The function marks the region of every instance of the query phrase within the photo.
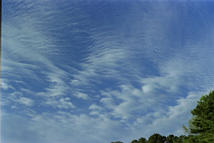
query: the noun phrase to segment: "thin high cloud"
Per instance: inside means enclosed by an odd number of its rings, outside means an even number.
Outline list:
[[[38,23],[39,19],[44,14],[40,13],[37,13],[34,11],[29,10],[30,15],[26,15],[24,11],[18,10],[20,15],[12,15],[9,18],[8,14],[10,10],[5,12],[5,19],[3,22],[3,41],[4,47],[8,47],[3,49],[3,76],[10,86],[14,90],[20,90],[19,87],[15,86],[14,82],[16,82],[23,86],[22,88],[29,89],[29,84],[24,80],[27,78],[33,81],[34,85],[40,85],[40,89],[36,91],[32,91],[31,95],[41,96],[41,98],[50,104],[51,103],[55,103],[59,100],[53,99],[55,100],[52,102],[42,97],[57,96],[62,96],[69,90],[69,86],[65,83],[64,79],[68,79],[68,73],[64,70],[56,66],[55,63],[48,58],[48,56],[56,56],[58,49],[52,45],[54,45],[53,42],[54,39],[49,36],[46,36],[47,32],[42,31],[47,25],[43,23]],[[26,5],[26,7],[36,4],[23,1]],[[82,98],[86,99],[86,95],[82,95]],[[38,11],[44,7],[38,7]],[[59,102],[64,99],[60,97]]]
[[[186,3],[179,5],[171,3],[147,3],[146,7],[143,3],[115,3],[111,2],[90,4],[62,2],[49,3],[51,1],[25,2],[23,6],[13,0],[14,5],[5,1],[5,5],[16,7],[16,14],[10,9],[4,11],[3,28],[3,93],[8,96],[3,96],[3,122],[9,122],[3,126],[3,141],[13,143],[36,142],[34,143],[83,142],[99,143],[105,141],[106,143],[116,140],[121,140],[127,143],[134,138],[138,138],[142,136],[148,136],[156,132],[166,135],[170,133],[183,134],[182,125],[187,124],[190,114],[200,96],[213,88],[213,63],[212,56],[214,52],[211,47],[213,46],[213,24],[207,15],[210,11],[205,11],[197,4],[191,5],[198,11],[192,11],[194,17],[190,17],[185,11],[189,9],[190,5]],[[93,5],[97,4],[95,13]],[[208,18],[203,22],[202,16]],[[28,138],[22,136],[27,134]],[[193,22],[188,21],[189,17]]]

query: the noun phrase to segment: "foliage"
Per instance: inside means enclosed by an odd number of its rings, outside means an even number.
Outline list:
[[[138,141],[138,143],[146,143],[148,141],[146,139],[142,137],[142,139],[141,137]]]
[[[191,133],[198,134],[202,133],[213,132],[214,126],[214,90],[212,93],[211,91],[209,95],[202,96],[195,109],[191,111],[192,115],[193,115],[193,119],[191,121],[192,126],[190,128]]]
[[[147,143],[147,140],[146,139],[142,137],[143,138],[141,138],[138,140],[134,139],[136,140],[131,141],[131,143]]]
[[[149,143],[164,143],[166,139],[166,137],[164,136],[160,136],[162,135],[155,133],[157,134],[153,134],[153,135],[149,137],[148,142]]]
[[[214,90],[207,95],[202,96],[195,109],[194,108],[191,112],[193,116],[193,118],[191,119],[189,124],[190,132],[193,136],[190,136],[187,141],[190,142],[205,143],[209,143],[214,142]]]
[[[138,143],[138,141],[136,140],[134,140],[130,143]]]

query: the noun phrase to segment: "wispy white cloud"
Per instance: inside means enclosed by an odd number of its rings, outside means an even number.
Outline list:
[[[69,73],[63,69],[56,65],[59,63],[51,60],[52,57],[57,55],[59,50],[54,43],[54,38],[50,35],[48,25],[44,22],[39,22],[41,17],[45,16],[41,10],[45,10],[43,6],[36,7],[32,6],[37,2],[29,2],[23,1],[25,6],[27,6],[23,8],[31,7],[27,16],[25,11],[22,9],[17,10],[17,15],[7,15],[14,9],[7,9],[4,16],[3,24],[3,43],[2,54],[3,58],[2,63],[2,75],[3,81],[6,81],[3,86],[5,91],[11,88],[10,95],[3,97],[8,99],[8,101],[14,102],[21,102],[27,105],[30,101],[22,95],[27,94],[25,90],[31,90],[30,95],[36,96],[46,102],[41,102],[48,105],[53,108],[56,104],[55,96],[63,96],[69,93],[71,90],[69,85],[64,81],[69,78]],[[64,100],[64,98],[59,99],[57,107],[62,108],[72,108],[75,106],[68,100]],[[9,99],[12,94],[19,91],[22,96],[18,101]],[[39,89],[34,89],[27,83],[26,79],[33,81],[32,85],[38,85]],[[88,95],[84,94],[78,94],[78,98],[86,99]],[[16,86],[17,83],[20,86]],[[15,5],[18,4],[16,1]],[[41,29],[46,29],[46,31]],[[73,94],[69,94],[70,96]],[[53,101],[49,100],[53,99]],[[53,103],[53,105],[49,104]]]
[[[109,47],[105,45],[106,47],[100,49],[98,44],[98,47],[94,49],[90,55],[84,59],[85,61],[81,66],[83,70],[78,71],[77,74],[73,75],[73,80],[71,81],[71,85],[88,85],[91,83],[95,82],[99,83],[99,81],[95,80],[94,77],[98,78],[111,77],[115,77],[115,75],[118,75],[119,77],[119,73],[116,68],[118,68],[118,64],[124,60],[127,56],[127,51],[123,49],[114,49],[113,47]]]
[[[81,92],[77,92],[73,94],[75,95],[73,96],[77,96],[75,97],[86,100],[90,97],[86,94]]]
[[[89,107],[90,113],[88,114],[93,115],[101,116],[103,114],[101,113],[104,109],[104,108],[95,104],[91,104]]]
[[[27,106],[32,106],[34,103],[32,99],[24,97],[20,97],[17,101],[18,103],[23,104]]]
[[[164,110],[158,109],[154,112],[149,113],[145,116],[139,117],[134,124],[133,130],[133,134],[138,136],[139,137],[142,135],[136,132],[142,132],[146,135],[144,136],[149,136],[154,133],[157,132],[162,132],[164,135],[175,134],[177,135],[184,134],[184,130],[182,127],[183,125],[187,125],[188,121],[191,117],[190,111],[195,107],[196,103],[200,98],[203,93],[188,93],[190,94],[186,97],[176,100],[176,105],[170,106],[168,106],[167,110]],[[142,125],[143,127],[147,129],[148,130],[143,130],[143,128],[140,128],[139,125]]]
[[[46,100],[48,101],[45,101],[45,105],[48,105],[54,108],[65,109],[71,109],[75,108],[75,104],[74,106],[73,103],[72,103],[70,98],[68,97],[56,99],[57,98],[51,98],[51,97]]]
[[[6,79],[2,79],[4,80],[1,80],[1,89],[5,90],[12,89],[14,88],[10,85],[8,83]]]
[[[12,114],[3,114],[3,123],[7,121],[10,126],[2,126],[3,136],[3,141],[9,141],[13,142],[13,138],[16,138],[16,142],[22,142],[28,140],[34,139],[35,141],[44,142],[49,142],[58,143],[59,141],[70,142],[84,142],[89,140],[96,142],[105,142],[107,143],[112,141],[111,137],[107,137],[106,134],[109,133],[114,136],[113,138],[118,139],[119,135],[119,129],[122,125],[115,121],[111,120],[104,116],[99,116],[101,117],[95,118],[91,117],[85,114],[78,115],[74,115],[67,112],[56,112],[55,114],[45,113],[41,115],[37,115],[33,116],[32,120],[27,120],[23,117]],[[12,131],[12,124],[14,128],[19,128],[19,132],[21,132],[21,134],[17,134],[17,132]],[[26,122],[22,126],[18,126],[21,124],[17,124],[17,122]],[[29,134],[27,139],[22,137]],[[33,137],[31,134],[37,135]]]

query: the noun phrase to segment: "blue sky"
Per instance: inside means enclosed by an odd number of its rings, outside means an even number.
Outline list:
[[[164,135],[173,134],[180,135],[185,133],[182,128],[183,124],[187,125],[190,114],[190,110],[194,108],[198,99],[204,94],[213,89],[214,82],[214,61],[213,57],[214,53],[214,3],[210,1],[146,1],[135,0],[131,1],[114,0],[97,0],[93,1],[85,0],[80,1],[74,0],[3,0],[2,33],[2,78],[1,115],[2,121],[1,130],[2,142],[11,143],[107,143],[118,140],[128,143],[134,138],[147,137],[155,133],[160,133]]]

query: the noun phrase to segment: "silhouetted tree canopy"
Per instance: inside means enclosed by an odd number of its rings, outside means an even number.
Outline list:
[[[146,139],[142,137],[142,139],[141,137],[138,141],[138,143],[146,143],[148,141]]]
[[[110,142],[113,143],[124,143],[120,141],[116,141],[114,142]]]
[[[190,131],[190,133],[194,135],[195,136],[190,136],[188,140],[191,143],[197,142],[198,143],[214,143],[214,90],[207,95],[202,96],[195,109],[194,108],[191,112],[193,116],[193,117],[190,121],[189,125]]]
[[[133,141],[130,142],[132,143],[138,143],[138,141],[137,140],[133,140]]]
[[[195,134],[202,133],[213,132],[214,128],[214,91],[212,92],[210,92],[209,95],[202,96],[195,109],[194,108],[191,112],[193,116],[193,117],[190,123],[191,123],[190,129],[191,133]]]
[[[153,135],[149,137],[148,142],[149,143],[164,143],[166,139],[166,137],[164,136],[160,136],[162,135],[155,133],[157,134],[153,134]]]

